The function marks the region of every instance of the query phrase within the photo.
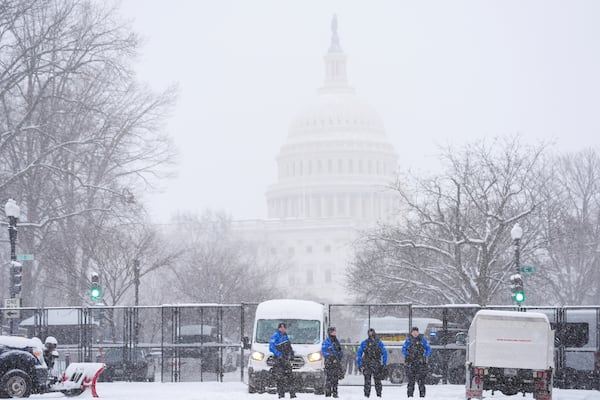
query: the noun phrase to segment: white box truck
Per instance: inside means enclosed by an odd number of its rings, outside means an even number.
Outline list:
[[[555,332],[555,351],[556,371],[554,378],[555,386],[559,388],[576,389],[591,389],[600,390],[600,335],[598,331],[600,324],[600,310],[594,309],[586,309],[578,307],[571,308],[535,310],[547,315]]]
[[[411,322],[407,317],[400,317],[386,316],[384,317],[372,317],[363,322],[361,333],[361,340],[365,340],[369,328],[375,329],[377,336],[384,344],[388,353],[387,361],[388,371],[388,375],[391,383],[398,384],[405,382],[405,372],[404,357],[401,350],[406,339],[410,334],[411,329],[414,325],[419,328],[419,332],[425,335],[429,333],[434,326],[442,326],[442,321],[438,319],[423,317],[413,317]],[[438,383],[436,382],[427,382],[430,383]]]
[[[325,381],[323,357],[321,353],[321,346],[324,339],[328,321],[324,305],[311,301],[287,299],[278,299],[262,302],[257,306],[251,343],[248,367],[248,393],[261,393],[275,388],[276,384],[271,369],[274,364],[274,356],[269,350],[269,341],[272,335],[277,331],[277,327],[280,322],[285,322],[294,353],[294,358],[292,364],[293,381],[298,392],[307,391],[312,391],[316,394],[323,394]]]
[[[474,317],[469,329],[467,343],[466,378],[466,399],[481,399],[485,390],[500,391],[506,395],[532,393],[535,400],[551,400],[554,359],[554,333],[545,314],[532,312],[481,310]]]

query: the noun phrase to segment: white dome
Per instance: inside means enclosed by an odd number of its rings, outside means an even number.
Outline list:
[[[306,108],[293,119],[290,125],[288,139],[288,143],[301,141],[331,139],[335,136],[339,139],[368,139],[385,140],[384,126],[381,119],[375,110],[366,102],[359,97],[355,95],[353,91],[345,91],[343,92],[331,92],[321,93],[313,104]]]

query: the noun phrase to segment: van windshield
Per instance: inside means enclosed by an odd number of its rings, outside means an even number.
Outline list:
[[[272,335],[277,331],[277,327],[280,322],[285,322],[287,327],[287,333],[292,344],[312,344],[319,343],[321,338],[320,325],[320,321],[316,320],[302,320],[294,319],[284,320],[260,319],[257,321],[256,334],[256,343],[268,343]]]

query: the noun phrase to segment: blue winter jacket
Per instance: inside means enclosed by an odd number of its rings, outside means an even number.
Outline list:
[[[272,336],[269,342],[269,349],[275,356],[283,359],[284,355],[279,349],[283,348],[287,348],[291,349],[291,343],[289,343],[289,339],[287,333],[281,333],[280,331],[276,331]],[[294,354],[292,349],[290,356]]]
[[[382,363],[383,366],[387,365],[387,351],[382,341],[378,339],[375,339],[381,351],[382,360],[367,360],[373,362]],[[357,352],[357,363],[358,367],[361,367],[363,363],[363,353],[366,347],[369,340],[373,340],[368,338],[361,343]]]
[[[322,345],[322,349],[321,349],[323,357],[328,358],[334,356],[339,360],[341,360],[343,355],[343,352],[341,348],[341,343],[340,346],[340,352],[336,351],[334,346],[334,342],[329,336],[323,341]]]

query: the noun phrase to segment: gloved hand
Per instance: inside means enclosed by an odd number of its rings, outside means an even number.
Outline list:
[[[364,365],[363,367],[362,365],[358,367],[359,372],[362,374],[364,374]]]

